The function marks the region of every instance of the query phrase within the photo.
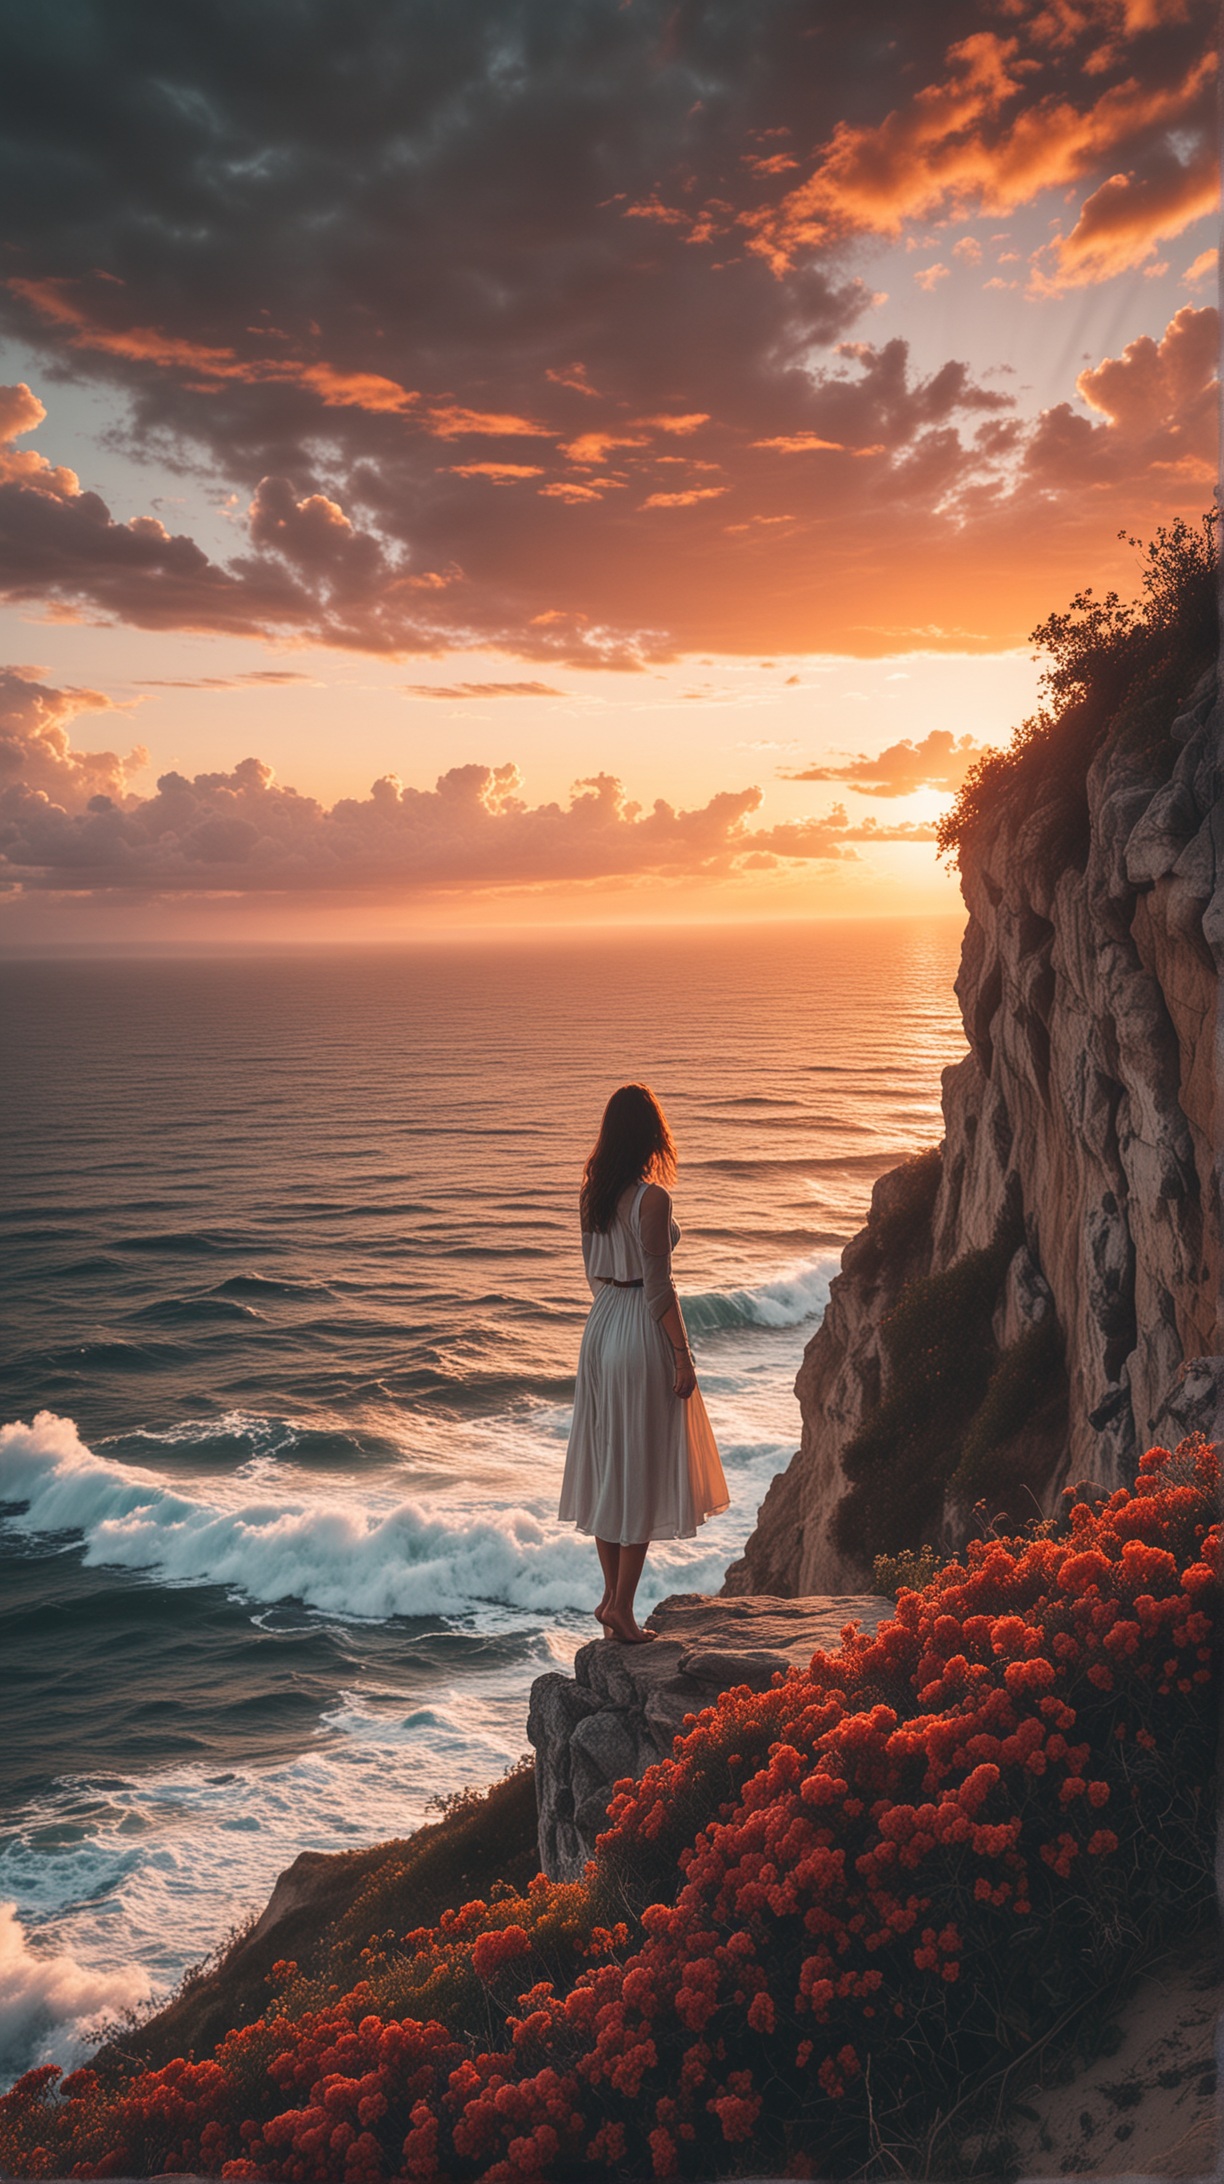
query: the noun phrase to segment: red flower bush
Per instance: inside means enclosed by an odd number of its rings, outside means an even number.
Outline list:
[[[0,2159],[12,2175],[100,2176],[186,2167],[231,2178],[377,2180],[707,2175],[741,2166],[744,2140],[772,2167],[815,2159],[828,2174],[864,2159],[870,2082],[875,2119],[925,2115],[978,2068],[996,2064],[1122,1968],[1137,1939],[1169,1937],[1211,1899],[1210,1768],[1214,1746],[1213,1639],[1219,1587],[1216,1454],[1198,1440],[1146,1455],[1134,1490],[1070,1512],[1071,1535],[973,1543],[868,1639],[847,1625],[839,1654],[819,1653],[764,1694],[733,1690],[689,1725],[672,1758],[618,1789],[587,1881],[468,1905],[404,1942],[415,2014],[385,2017],[368,1982],[343,1998],[231,2034],[210,2063],[173,2065],[106,2092],[91,2073],[32,2072],[0,2105]],[[637,1907],[636,1928],[598,1924],[612,1904]]]

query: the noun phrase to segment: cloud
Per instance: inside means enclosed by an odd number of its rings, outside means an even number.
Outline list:
[[[958,739],[948,730],[933,730],[918,744],[906,738],[873,757],[859,753],[837,767],[817,764],[786,772],[785,779],[802,782],[844,782],[861,794],[894,799],[927,788],[951,794],[959,789],[974,762],[989,748],[967,734]]]
[[[1070,232],[1040,256],[1040,279],[1069,284],[1193,217],[1211,125],[1212,57],[1204,12],[1131,0],[996,0],[984,16],[953,0],[907,11],[866,0],[849,43],[807,10],[545,0],[419,11],[390,39],[382,12],[301,0],[288,65],[277,11],[185,10],[125,0],[121,37],[103,0],[78,0],[67,42],[55,10],[16,10],[5,36],[23,114],[6,139],[5,333],[40,360],[0,461],[0,591],[27,612],[321,644],[400,658],[477,645],[552,668],[642,665],[691,650],[879,649],[882,627],[974,629],[984,644],[1013,643],[1047,606],[1048,586],[1112,550],[1117,529],[1202,496],[1190,463],[1139,468],[1129,495],[1109,451],[1126,432],[1095,412],[1097,491],[1062,486],[1041,451],[1052,435],[954,356],[920,367],[905,345],[858,340],[873,304],[872,239],[921,223],[949,267],[973,258],[956,222],[1049,201]],[[214,553],[140,509],[138,464],[166,462],[251,514],[239,548]],[[55,460],[67,447],[54,390],[69,377],[107,405],[108,466],[125,452],[132,467],[106,502]],[[39,425],[41,454],[16,444]]]
[[[545,376],[552,383],[594,399],[599,399],[599,390],[591,384],[585,368],[581,363],[575,363],[564,368],[546,367]]]
[[[823,451],[836,452],[846,452],[843,442],[824,439],[812,432],[801,432],[788,435],[780,435],[754,442],[754,446],[791,453]]]
[[[643,509],[687,507],[719,497],[730,488],[723,486],[711,487],[694,487],[675,491],[654,493],[641,503]]]
[[[319,679],[300,671],[288,670],[250,670],[235,675],[174,678],[137,678],[140,688],[222,690],[299,685],[322,687]]]
[[[6,286],[41,318],[64,330],[68,347],[97,352],[132,363],[188,372],[197,379],[297,387],[317,397],[323,406],[362,409],[376,415],[403,415],[418,402],[418,393],[384,377],[364,371],[343,371],[325,363],[279,357],[240,356],[230,347],[215,347],[144,325],[106,325],[69,292],[65,281],[11,278]]]
[[[540,466],[486,462],[449,466],[452,474],[464,477],[484,477],[496,483],[506,483],[545,475]]]
[[[1153,162],[1145,176],[1115,173],[1088,197],[1069,236],[1057,238],[1049,247],[1047,266],[1039,265],[1035,277],[1037,288],[1047,291],[1106,280],[1152,259],[1159,243],[1180,234],[1192,222],[1215,208],[1219,194],[1218,162],[1210,145],[1185,166],[1171,153]]]
[[[429,427],[436,436],[448,439],[467,436],[488,437],[536,437],[548,435],[547,426],[513,413],[476,411],[457,404],[448,404],[429,409]]]
[[[1044,413],[1023,461],[1027,478],[1050,491],[1131,486],[1136,495],[1145,476],[1164,478],[1166,492],[1176,480],[1186,491],[1206,499],[1214,479],[1213,442],[1217,394],[1215,372],[1219,338],[1218,312],[1186,305],[1174,315],[1159,343],[1145,335],[1128,344],[1120,356],[1080,372],[1076,389],[1103,422],[1094,424],[1063,403]]]
[[[640,425],[675,435],[686,436],[710,421],[708,413],[698,412],[675,414],[663,414],[642,418],[637,421]]]
[[[1142,40],[1145,68],[1106,86],[1084,62],[1102,59],[1099,16],[1112,13],[1121,33],[1107,65],[1131,63],[1124,35],[1178,23],[1121,22],[1121,10],[1107,5],[1078,17],[1078,40],[1063,38],[1060,59],[1071,64],[1058,88],[1034,91],[1058,41],[1042,37],[1042,18],[1023,24],[1019,7],[1009,8],[1016,34],[981,30],[948,45],[938,74],[875,123],[838,122],[808,177],[772,205],[740,211],[737,221],[750,231],[750,244],[781,276],[801,255],[859,231],[898,235],[907,221],[936,217],[1005,216],[1047,191],[1075,186],[1105,162],[1139,164],[1138,194],[1173,234],[1206,208],[1204,176],[1212,155],[1211,112],[1216,56],[1200,39]],[[1180,128],[1199,137],[1193,183],[1173,158],[1184,183],[1171,181],[1167,134]],[[1094,268],[1091,253],[1076,247],[1080,278],[1104,278],[1116,267],[1107,253]],[[1089,232],[1111,221],[1107,205],[1081,215]],[[1080,47],[1081,69],[1074,69],[1073,42]],[[1070,34],[1073,17],[1065,11],[1062,26]]]
[[[1214,474],[1215,314],[1183,306],[1157,343],[1146,337],[1084,371],[1078,385],[1097,422],[1063,402],[1026,422],[1009,394],[979,383],[960,361],[917,374],[904,341],[837,343],[829,370],[808,377],[802,431],[720,437],[721,482],[698,462],[681,482],[674,467],[577,551],[572,524],[601,525],[600,494],[631,481],[594,466],[579,478],[520,479],[537,514],[523,523],[521,494],[489,494],[487,477],[454,479],[431,464],[427,480],[435,511],[426,555],[383,496],[384,472],[359,464],[349,485],[363,512],[275,473],[259,480],[247,508],[248,548],[221,564],[150,515],[120,523],[73,475],[32,450],[0,449],[0,595],[57,616],[305,641],[395,658],[481,645],[545,664],[638,670],[686,651],[886,651],[899,642],[981,648],[1018,642],[1044,611],[1064,566],[1080,582],[1085,551],[1112,552],[1119,529],[1200,509]],[[674,555],[659,516],[682,508],[695,535],[718,547],[717,565]],[[732,490],[751,511],[710,541],[707,513]],[[24,387],[7,392],[7,415],[24,430],[43,405]],[[804,495],[794,457],[821,454],[819,489]],[[479,527],[449,494],[481,491]],[[638,475],[649,485],[652,451],[645,446]],[[961,611],[948,617],[949,586]]]
[[[646,444],[639,435],[618,434],[613,432],[589,432],[564,445],[563,451],[571,462],[585,467],[604,464],[611,450],[640,448]]]
[[[857,857],[855,844],[929,840],[930,827],[850,824],[841,805],[820,817],[761,828],[749,824],[763,797],[758,786],[716,793],[700,808],[683,812],[661,798],[647,807],[629,799],[619,779],[601,772],[575,782],[567,804],[528,805],[516,766],[455,765],[425,791],[384,775],[365,798],[343,798],[330,808],[277,783],[271,767],[252,756],[226,772],[162,775],[146,798],[131,792],[127,769],[144,759],[73,753],[63,727],[76,710],[109,703],[97,693],[52,691],[9,670],[0,673],[0,748],[7,754],[0,796],[0,877],[10,888],[117,894],[324,894],[388,888],[405,892],[550,887],[610,879],[727,877],[768,864],[836,862]]]
[[[540,681],[467,681],[449,685],[405,684],[399,687],[408,695],[449,700],[491,697],[540,697],[561,698],[569,694]]]
[[[96,796],[122,801],[129,793],[131,778],[148,764],[148,752],[136,745],[122,758],[112,750],[85,752],[72,749],[68,726],[80,713],[119,711],[109,696],[89,688],[56,689],[41,682],[34,670],[9,666],[0,668],[0,804],[12,791],[26,797],[54,799],[68,813],[82,812]]]

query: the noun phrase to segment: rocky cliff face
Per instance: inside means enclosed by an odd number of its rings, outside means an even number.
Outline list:
[[[1101,753],[1088,778],[1088,855],[1051,871],[1049,811],[1001,816],[966,857],[962,883],[969,913],[957,988],[971,1053],[944,1077],[945,1138],[937,1185],[915,1218],[897,1223],[895,1198],[913,1185],[912,1171],[898,1170],[878,1184],[867,1229],[847,1248],[823,1324],[807,1349],[797,1382],[803,1425],[801,1450],[769,1491],[743,1558],[727,1572],[726,1593],[806,1594],[854,1589],[865,1574],[836,1544],[832,1518],[848,1486],[841,1457],[888,1385],[889,1360],[880,1327],[912,1278],[945,1271],[1022,1220],[995,1299],[994,1333],[1001,1352],[1054,1313],[1065,1359],[1064,1399],[1037,1420],[1036,1496],[1049,1512],[1064,1485],[1086,1476],[1110,1488],[1131,1478],[1143,1449],[1199,1428],[1216,1437],[1224,1420],[1224,1328],[1221,1324],[1221,1147],[1219,975],[1224,949],[1224,714],[1212,674],[1171,729],[1180,751],[1173,768],[1116,747]],[[947,1506],[943,1536],[953,1542],[964,1513]]]

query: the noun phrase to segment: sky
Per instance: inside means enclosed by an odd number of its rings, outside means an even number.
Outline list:
[[[1085,584],[1137,591],[1136,538],[1211,506],[1216,474],[1216,9],[1189,0],[621,0],[80,0],[4,1],[0,19],[0,946],[404,937],[598,923],[954,911],[960,898],[933,845],[933,823],[975,759],[1035,708],[1040,670],[1030,632]]]

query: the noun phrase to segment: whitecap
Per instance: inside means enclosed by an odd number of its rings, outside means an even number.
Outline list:
[[[840,1264],[839,1255],[822,1253],[759,1285],[682,1296],[685,1321],[695,1334],[745,1327],[780,1329],[795,1327],[822,1315],[828,1301],[830,1283]]]

